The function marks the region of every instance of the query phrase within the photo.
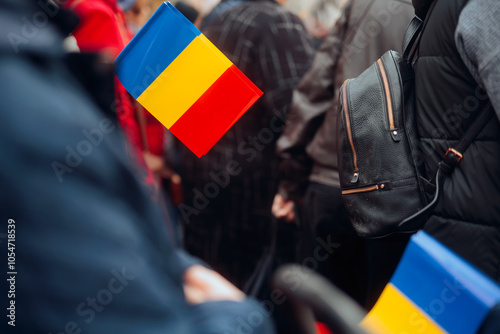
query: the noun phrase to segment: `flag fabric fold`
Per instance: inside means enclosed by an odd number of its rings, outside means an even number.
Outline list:
[[[117,77],[130,94],[193,152],[199,157],[205,154],[250,107],[263,94],[254,84],[190,22],[169,2],[164,2],[115,60]]]

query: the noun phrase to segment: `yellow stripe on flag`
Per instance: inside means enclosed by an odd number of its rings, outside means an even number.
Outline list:
[[[204,36],[195,38],[137,99],[139,103],[143,106],[159,120],[164,125],[168,128],[172,126],[203,94],[232,64],[226,57],[222,58],[219,53],[214,52],[213,47],[207,46]]]
[[[374,307],[361,323],[362,327],[369,331],[373,324],[382,323],[391,333],[404,334],[442,334],[446,333],[438,324],[415,305],[394,286],[390,282],[385,288],[382,294]]]
[[[219,57],[223,62],[227,64],[227,65],[229,68],[232,64],[232,62],[215,46],[207,37],[202,34],[201,34],[197,37],[201,39],[203,43]]]

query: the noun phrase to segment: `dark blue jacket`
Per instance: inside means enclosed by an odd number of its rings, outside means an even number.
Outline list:
[[[186,303],[182,287],[182,272],[193,261],[174,246],[169,225],[140,183],[128,159],[124,146],[125,138],[112,116],[101,112],[65,64],[60,31],[52,23],[36,27],[36,36],[28,36],[22,18],[31,18],[46,10],[40,7],[29,11],[15,9],[15,1],[9,6],[2,0],[0,4],[0,150],[1,154],[0,173],[0,245],[2,276],[0,305],[2,310],[1,333],[129,333],[134,334],[163,333],[273,333],[272,326],[265,311],[254,302],[212,302],[192,306]],[[8,247],[14,247],[15,258],[11,268],[6,267]],[[8,325],[10,311],[5,309],[14,301],[15,327]],[[21,38],[14,45],[8,34]],[[7,231],[14,237],[8,245]],[[8,298],[8,290],[15,294]]]

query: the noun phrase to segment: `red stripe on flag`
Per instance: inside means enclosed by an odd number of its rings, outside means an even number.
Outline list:
[[[232,64],[216,81],[171,127],[168,129],[196,155],[200,157],[208,152],[229,129],[248,109],[263,93],[245,76]]]

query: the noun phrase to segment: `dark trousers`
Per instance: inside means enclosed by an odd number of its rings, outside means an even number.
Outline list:
[[[372,307],[390,278],[396,267],[407,243],[409,236],[405,235],[396,235],[379,239],[369,240],[358,237],[349,221],[344,205],[340,188],[313,183],[308,188],[304,199],[303,212],[301,223],[301,234],[299,250],[302,263],[311,267],[317,264],[317,271],[343,290],[368,310]]]

